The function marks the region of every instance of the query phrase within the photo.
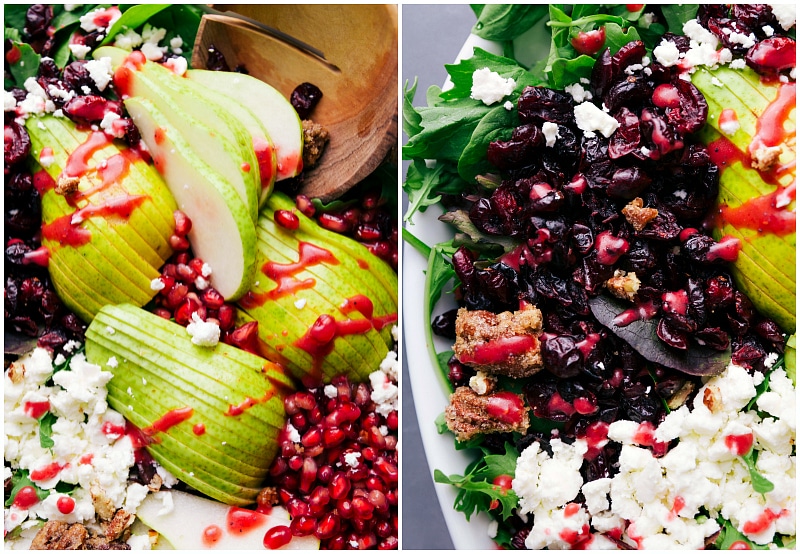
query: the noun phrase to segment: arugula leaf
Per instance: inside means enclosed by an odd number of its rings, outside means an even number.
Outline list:
[[[48,411],[39,418],[39,432],[40,444],[42,448],[52,449],[55,443],[52,438],[52,426],[58,419],[56,415]]]
[[[548,13],[547,4],[488,4],[477,14],[478,20],[472,30],[473,34],[488,40],[501,41],[511,41],[525,32]]]
[[[679,35],[683,35],[683,25],[688,21],[695,18],[699,7],[697,4],[671,4],[661,6],[663,14],[668,26],[668,31]]]
[[[474,182],[476,176],[482,173],[491,172],[496,172],[496,168],[488,162],[487,155],[488,147],[491,142],[509,140],[519,122],[515,110],[508,110],[502,105],[494,108],[478,123],[460,157],[458,163],[458,173],[467,182]]]
[[[412,137],[422,130],[421,124],[421,117],[417,112],[413,105],[413,100],[415,96],[418,83],[416,77],[412,85],[409,89],[408,81],[405,81],[403,93],[403,108],[402,112],[403,118],[403,131],[408,137]]]
[[[19,59],[14,63],[8,63],[6,67],[13,79],[13,86],[24,88],[24,82],[31,77],[36,77],[40,64],[41,56],[35,52],[29,44],[21,42],[13,42],[11,47],[19,50]]]
[[[632,41],[641,40],[637,30],[633,27],[624,28],[615,23],[609,23],[605,25],[606,33],[606,37],[605,46],[609,47],[611,55],[615,54],[620,48]]]
[[[502,489],[496,485],[492,484],[492,480],[500,475],[509,475],[513,477],[516,466],[516,459],[520,455],[512,444],[507,443],[505,454],[489,455],[479,459],[467,468],[464,476],[456,475],[447,476],[439,470],[434,471],[434,482],[449,484],[459,489],[454,505],[455,509],[464,513],[468,521],[474,512],[488,512],[492,504],[496,500],[502,508],[501,515],[504,520],[510,517],[518,502],[518,498],[513,489]]]
[[[44,490],[38,487],[34,482],[30,480],[28,470],[15,470],[11,478],[12,489],[6,498],[4,506],[9,508],[13,503],[15,498],[19,490],[27,486],[30,486],[34,488],[40,501],[48,497],[50,493],[50,490]]]
[[[448,361],[452,358],[453,354],[452,349],[447,351],[439,352],[436,356],[440,373],[445,377],[445,380],[448,385],[450,391],[453,392],[454,388],[449,378],[449,370]]]
[[[403,240],[412,246],[421,254],[427,259],[432,249],[419,239],[404,227],[402,229],[402,234]]]
[[[731,522],[720,517],[716,520],[720,524],[721,530],[714,545],[720,550],[731,550],[731,546],[735,543],[740,541],[746,544],[750,549],[767,550],[770,548],[766,545],[759,545],[749,540],[746,536],[739,532]]]
[[[432,250],[429,259],[428,269],[426,273],[426,296],[428,299],[428,314],[432,313],[434,307],[441,297],[442,292],[447,283],[456,277],[455,271],[452,265],[444,258],[442,245],[436,245]]]
[[[408,169],[405,182],[403,187],[408,197],[409,204],[404,219],[408,222],[416,211],[424,212],[427,207],[439,203],[442,194],[460,194],[466,187],[466,183],[461,180],[452,164],[438,162],[434,168],[429,168],[423,159],[415,159]]]
[[[434,422],[438,433],[443,434],[449,432],[449,430],[447,426],[444,411],[437,416]]]
[[[753,488],[758,493],[765,494],[774,490],[774,484],[758,472],[756,466],[755,449],[751,448],[749,452],[741,457],[749,471]]]
[[[103,46],[111,43],[115,36],[121,32],[130,29],[135,29],[141,26],[147,22],[156,14],[169,7],[169,4],[142,4],[132,6],[122,13],[122,15],[108,31],[106,36],[99,46]]]

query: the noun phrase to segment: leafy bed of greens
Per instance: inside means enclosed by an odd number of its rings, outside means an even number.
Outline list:
[[[604,25],[606,34],[605,44],[613,54],[630,41],[643,40],[650,55],[666,31],[681,35],[684,23],[695,18],[699,6],[695,4],[657,6],[665,24],[650,22],[643,14],[654,9],[644,5],[632,12],[624,5],[479,5],[471,6],[478,19],[471,32],[482,38],[501,43],[504,56],[499,56],[476,47],[472,58],[445,65],[452,87],[446,90],[433,86],[426,93],[426,106],[414,107],[417,84],[405,84],[403,98],[403,129],[409,139],[402,149],[403,158],[411,161],[403,187],[409,201],[404,220],[413,226],[413,215],[440,204],[446,196],[467,193],[474,182],[489,189],[500,185],[485,176],[492,168],[485,156],[490,142],[509,139],[518,122],[516,110],[508,110],[501,104],[488,106],[470,97],[473,71],[487,67],[502,77],[515,79],[516,87],[506,99],[515,104],[526,86],[539,86],[560,89],[589,77],[596,57],[578,53],[569,40],[578,33]],[[513,531],[503,522],[509,518],[519,499],[512,489],[505,490],[492,483],[497,476],[514,474],[519,453],[512,444],[506,443],[505,454],[498,454],[483,445],[483,437],[479,436],[466,443],[455,442],[456,449],[476,449],[480,455],[465,468],[463,475],[446,475],[438,469],[434,473],[434,481],[458,488],[454,507],[469,519],[473,514],[501,506],[491,514],[500,522],[494,541],[501,547],[512,548]],[[449,212],[440,218],[457,229],[453,239],[429,247],[404,226],[402,238],[428,260],[425,282],[425,321],[431,321],[434,309],[442,296],[455,290],[459,283],[449,258],[460,246],[465,245],[490,257],[513,250],[518,244],[511,238],[485,235],[475,227],[464,212]],[[548,55],[527,65],[515,59],[516,40],[533,28],[550,37]],[[720,516],[721,530],[713,546],[721,550],[745,544],[751,549],[768,549],[751,541]],[[452,393],[453,387],[447,377],[452,351],[434,352],[431,327],[426,329],[431,357],[438,364],[441,380]],[[754,490],[762,494],[773,490],[773,484],[755,470],[756,453],[752,448],[742,459],[749,469]],[[768,375],[744,410],[753,409],[759,396],[768,389]],[[532,427],[557,428],[558,424],[532,418]],[[439,433],[448,432],[442,413],[436,422]],[[784,545],[778,536],[777,545],[784,548],[795,548],[795,539]],[[771,369],[786,366],[782,356]],[[505,381],[502,388],[511,390],[515,386]]]

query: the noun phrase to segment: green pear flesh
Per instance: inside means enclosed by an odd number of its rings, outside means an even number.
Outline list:
[[[205,494],[232,505],[246,505],[253,502],[261,488],[277,449],[277,436],[285,421],[282,397],[292,389],[291,382],[280,367],[259,357],[221,343],[212,348],[196,346],[185,328],[130,305],[104,306],[86,332],[86,354],[88,359],[112,372],[114,376],[108,384],[108,403],[143,432],[151,455],[178,478]],[[185,416],[166,428],[161,423],[177,410],[184,410]]]
[[[726,235],[739,239],[742,248],[732,266],[732,275],[738,287],[749,297],[760,312],[773,319],[787,332],[793,332],[796,326],[796,233],[781,234],[763,233],[756,229],[724,223],[713,230],[715,238],[719,239]],[[713,70],[700,69],[692,75],[692,81],[704,94],[709,105],[708,122],[699,136],[704,143],[710,145],[724,137],[740,151],[746,154],[757,131],[759,117],[777,96],[779,87],[762,84],[751,69],[738,70],[723,67]],[[737,160],[732,160],[720,173],[718,205],[736,208],[749,200],[773,193],[776,189],[775,184],[767,183],[759,172]],[[725,109],[734,110],[740,127],[731,135],[723,134],[720,123],[720,116]],[[796,110],[789,114],[789,124],[793,126]],[[794,199],[786,209],[794,209]]]
[[[289,526],[290,520],[285,510],[275,507],[268,515],[232,507],[224,504],[179,491],[166,492],[172,496],[173,509],[166,511],[160,497],[150,494],[141,502],[136,514],[139,519],[166,539],[173,548],[180,550],[201,550],[213,548],[219,550],[264,550],[263,538],[267,531],[276,526]],[[313,550],[319,549],[319,540],[312,536],[307,537],[293,537],[291,541],[280,549]],[[253,525],[245,529],[230,528],[229,521],[235,522],[237,515],[244,515]],[[210,530],[216,531],[215,527],[219,529],[219,534],[206,531]],[[217,537],[217,540],[211,541],[209,537]]]
[[[266,83],[248,75],[236,73],[219,72],[195,69],[187,71],[187,77],[191,80],[227,96],[248,108],[261,120],[273,142],[277,157],[277,181],[293,177],[302,171],[303,132],[301,122],[297,113],[287,99],[278,91]]]
[[[57,220],[72,217],[83,208],[94,206],[100,211],[71,226],[89,234],[88,242],[73,245],[56,238],[43,237],[43,243],[50,255],[48,269],[56,289],[65,304],[83,320],[89,323],[103,303],[131,302],[142,306],[155,295],[149,284],[159,274],[158,269],[172,253],[167,239],[174,231],[172,213],[176,207],[173,198],[162,179],[145,161],[122,153],[126,149],[109,140],[86,158],[87,169],[80,177],[77,194],[85,194],[82,198],[57,194],[54,187],[44,187],[42,194],[42,219],[45,227]],[[70,120],[46,116],[40,118],[30,117],[26,123],[31,139],[33,160],[39,160],[44,150],[49,149],[51,160],[44,169],[34,161],[30,163],[35,173],[44,172],[56,183],[67,165],[70,155],[89,140],[93,133],[78,130]],[[143,200],[125,217],[102,213],[102,207],[107,202],[135,196]],[[95,169],[107,163],[113,157],[126,157],[126,169],[112,181],[103,183]]]
[[[210,265],[213,272],[210,278],[211,284],[228,300],[235,299],[245,293],[252,283],[255,272],[255,229],[247,207],[232,184],[213,170],[198,157],[181,135],[152,103],[142,98],[132,97],[124,101],[129,112],[153,158],[156,169],[161,173],[175,198],[178,206],[193,222],[189,237],[195,255]]]
[[[300,224],[297,230],[289,231],[273,222],[276,209],[293,209],[292,200],[280,193],[273,193],[262,211],[258,227],[258,266],[262,269],[249,294],[239,301],[238,324],[258,320],[260,345],[264,356],[282,364],[298,378],[309,383],[327,381],[337,375],[346,374],[355,379],[363,380],[378,367],[392,345],[391,323],[397,312],[397,276],[387,264],[373,255],[362,245],[346,237],[322,229],[313,221],[298,213]],[[360,296],[366,297],[372,305],[374,318],[372,327],[352,334],[344,333],[333,340],[333,347],[323,354],[303,345],[302,339],[322,314],[328,314],[345,326],[367,318],[359,312],[342,310],[345,302]],[[323,258],[304,265],[301,261],[301,245],[311,245],[325,251]],[[297,269],[287,279],[270,272],[267,265]],[[278,287],[303,284],[292,291],[278,292]]]
[[[253,149],[249,133],[238,119],[230,115],[225,107],[210,101],[186,79],[178,76],[166,67],[151,61],[140,63],[127,62],[127,52],[113,47],[102,47],[94,53],[95,58],[110,57],[115,68],[115,81],[125,80],[124,92],[128,96],[145,98],[154,104],[183,136],[198,156],[232,183],[249,209],[254,222],[257,217],[261,185],[258,160]]]

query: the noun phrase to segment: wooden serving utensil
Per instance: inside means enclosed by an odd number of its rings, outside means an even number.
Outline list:
[[[192,60],[193,67],[205,68],[210,45],[222,53],[231,69],[241,63],[250,74],[272,85],[288,99],[296,86],[305,82],[315,84],[324,94],[310,118],[328,128],[330,140],[316,167],[306,172],[302,193],[328,201],[339,196],[370,174],[386,157],[397,143],[397,69],[397,7],[389,5],[276,5],[238,4],[234,5],[214,5],[215,13],[203,16],[195,43]],[[246,17],[280,32],[275,33],[248,22]],[[281,32],[292,37],[288,40],[281,37]],[[235,12],[226,16],[225,11]]]

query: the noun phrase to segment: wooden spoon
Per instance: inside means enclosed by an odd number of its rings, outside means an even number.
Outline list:
[[[310,117],[325,126],[330,134],[330,140],[316,167],[306,172],[302,193],[328,201],[338,197],[367,176],[385,159],[397,142],[397,43],[397,7],[387,5],[214,5],[215,10],[229,10],[267,25],[306,43],[323,54],[324,58],[240,19],[217,14],[204,14],[195,43],[192,61],[194,67],[206,67],[209,45],[220,51],[231,68],[243,63],[249,74],[270,84],[289,98],[296,85],[309,81],[322,91],[323,97]]]

